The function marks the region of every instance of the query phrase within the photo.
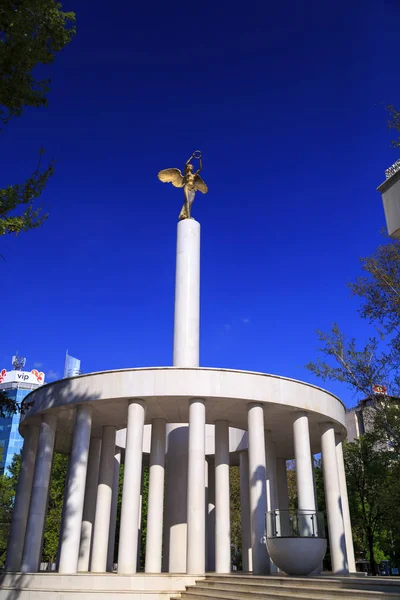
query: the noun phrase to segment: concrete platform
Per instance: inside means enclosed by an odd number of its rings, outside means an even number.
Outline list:
[[[6,573],[0,576],[0,600],[118,600],[131,598],[135,600],[165,600],[205,577],[174,574],[146,574],[140,573],[135,575],[95,574],[60,575],[56,573],[34,573],[30,574],[14,573]]]

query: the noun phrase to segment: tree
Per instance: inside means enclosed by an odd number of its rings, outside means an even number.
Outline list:
[[[354,541],[364,547],[369,548],[367,553],[373,575],[378,575],[376,555],[380,551],[379,542],[386,529],[393,502],[391,479],[393,466],[396,462],[392,453],[382,448],[375,434],[366,434],[353,443],[344,443],[344,457]],[[385,555],[381,551],[381,557]]]
[[[51,480],[49,488],[48,506],[46,516],[42,557],[42,562],[56,562],[58,549],[65,489],[67,479],[68,455],[61,454],[56,452],[54,456],[51,475]]]
[[[25,107],[39,107],[46,106],[50,82],[49,78],[37,79],[35,75],[37,66],[50,64],[55,57],[70,41],[75,33],[75,15],[71,12],[62,12],[61,4],[53,0],[2,0],[0,11],[0,123],[3,129],[12,118],[20,116]],[[52,161],[45,169],[41,169],[41,158],[44,153],[41,149],[38,166],[25,183],[10,185],[0,190],[0,236],[9,233],[17,234],[39,226],[47,216],[41,214],[40,208],[35,208],[34,202],[41,194],[48,180],[54,172],[54,165]]]
[[[400,113],[398,109],[393,105],[389,105],[387,108],[390,118],[389,123],[388,121],[389,128],[395,129],[400,132]],[[396,140],[392,140],[392,146],[396,147],[400,147],[400,137]]]
[[[330,332],[316,332],[322,345],[320,351],[323,357],[314,362],[310,362],[306,367],[323,380],[335,380],[347,384],[355,393],[359,400],[364,399],[372,399],[371,409],[375,415],[373,427],[381,432],[381,436],[399,453],[400,449],[400,421],[399,417],[400,373],[400,241],[392,240],[386,244],[380,246],[372,256],[360,259],[364,274],[349,286],[353,295],[360,299],[360,316],[375,327],[375,335],[369,338],[364,347],[358,348],[355,338],[347,338],[337,324],[333,325]],[[374,384],[384,385],[386,393],[375,395]]]
[[[6,475],[2,474],[0,477],[0,569],[4,568],[6,557],[7,545],[10,529],[15,492],[15,491],[12,479]]]
[[[242,549],[241,526],[241,506],[240,483],[240,471],[238,466],[230,466],[229,471],[230,495],[230,520],[231,542],[231,562],[240,570],[242,567]]]
[[[55,452],[52,468],[49,492],[48,506],[46,518],[42,558],[43,562],[55,562],[57,555],[65,485],[67,472],[68,456]],[[1,521],[0,534],[0,567],[4,566],[7,544],[11,521],[21,461],[21,454],[15,454],[12,462],[9,468],[10,475],[0,475],[0,517]]]

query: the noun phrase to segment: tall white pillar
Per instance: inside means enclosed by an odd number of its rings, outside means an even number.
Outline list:
[[[107,568],[107,558],[112,496],[114,473],[114,462],[115,448],[116,428],[113,426],[103,426],[101,451],[96,507],[93,535],[93,544],[90,571],[99,573],[105,572]]]
[[[252,558],[251,537],[250,524],[249,481],[249,468],[248,451],[241,451],[239,455],[240,459],[240,487],[241,509],[241,529],[242,551],[242,565],[243,571],[247,572],[252,571]]]
[[[20,571],[24,542],[30,503],[35,463],[39,434],[39,427],[36,425],[28,425],[24,431],[24,440],[14,506],[7,550],[7,556],[5,570],[13,572]]]
[[[92,535],[95,515],[100,458],[101,446],[101,438],[92,437],[90,443],[85,488],[85,496],[82,520],[81,534],[78,565],[78,572],[88,572],[89,569],[92,545]]]
[[[146,546],[145,565],[145,573],[161,573],[162,547],[163,517],[164,493],[165,457],[166,447],[166,420],[159,418],[152,420],[151,444],[150,457],[149,481]]]
[[[208,469],[209,467],[207,459],[205,459],[205,516],[205,570],[208,571],[208,549],[209,545],[208,528]],[[207,440],[206,442],[206,448],[207,446]]]
[[[251,528],[252,553],[253,563],[253,571],[254,575],[270,574],[270,561],[265,541],[265,517],[267,509],[266,490],[266,468],[263,408],[261,404],[251,403],[248,407],[248,439],[250,494]]]
[[[28,519],[26,529],[25,540],[21,566],[21,571],[33,573],[38,571],[40,562],[45,522],[49,486],[53,456],[57,418],[50,413],[42,415],[33,480]]]
[[[342,444],[341,442],[336,445],[336,451],[338,467],[339,483],[341,498],[341,502],[345,534],[346,547],[349,571],[351,573],[355,573],[356,569],[353,540],[351,523],[346,478]]]
[[[132,574],[136,572],[136,567],[138,540],[138,525],[140,506],[140,501],[142,466],[143,435],[145,412],[145,405],[143,401],[133,400],[129,403],[128,413],[123,489],[121,511],[118,562],[118,573],[127,574]]]
[[[332,567],[332,571],[336,574],[346,574],[349,572],[346,548],[345,533],[342,512],[338,468],[336,452],[335,433],[333,423],[325,423],[320,426],[321,434],[321,445],[326,507],[329,533],[329,538]]]
[[[188,465],[188,437],[189,429],[187,424],[167,424],[166,428],[167,438],[166,473],[165,505],[164,514],[163,557],[163,571],[171,573],[186,573],[187,521],[187,487]]]
[[[121,448],[117,447],[115,450],[114,460],[113,475],[112,500],[110,518],[109,537],[108,541],[107,564],[107,571],[112,573],[114,562],[114,554],[116,530],[117,513],[120,470],[121,458]]]
[[[315,511],[315,500],[312,458],[310,446],[309,425],[306,413],[297,413],[294,419],[293,425],[294,443],[294,448],[296,468],[296,474],[298,498],[298,506],[299,510],[304,510]]]
[[[216,507],[215,480],[215,466],[213,462],[209,462],[208,465],[208,485],[207,502],[208,502],[207,511],[207,571],[211,572],[215,572],[215,539],[216,517],[215,511]]]
[[[267,507],[267,513],[276,510],[278,506],[277,491],[276,457],[275,444],[272,439],[270,430],[265,430],[265,443],[266,465],[266,485]],[[270,570],[271,574],[277,573],[278,569],[271,559],[270,561]]]
[[[189,406],[189,440],[188,463],[187,518],[187,574],[205,574],[205,474],[204,470],[205,454],[205,402],[201,399],[191,399]]]
[[[216,573],[230,573],[231,569],[230,517],[230,499],[229,476],[229,428],[228,421],[223,420],[215,422],[215,486],[216,506],[215,537]]]
[[[276,465],[276,455],[275,444],[272,440],[271,435],[271,431],[267,430],[266,429],[265,434],[266,469],[266,481],[267,503],[267,509],[269,512],[278,508],[277,474]]]
[[[143,496],[143,469],[142,474],[141,481],[139,502],[138,523],[138,541],[137,548],[136,567],[137,572],[140,570],[141,558],[142,534],[142,518]]]
[[[200,303],[200,224],[193,219],[185,219],[178,222],[177,231],[176,276],[175,287],[175,308],[173,365],[183,367],[197,367],[199,363],[199,325]]]
[[[305,536],[314,536],[318,534],[317,527],[317,522],[314,514],[310,514],[310,510],[315,514],[315,498],[312,457],[311,453],[308,417],[305,412],[297,412],[293,422],[294,448],[296,468],[296,476],[298,499],[299,523],[301,534]]]
[[[92,407],[84,404],[77,407],[69,469],[69,474],[66,492],[65,514],[63,524],[63,538],[61,544],[59,566],[59,573],[66,574],[72,574],[77,573],[81,532],[87,468],[92,418]]]

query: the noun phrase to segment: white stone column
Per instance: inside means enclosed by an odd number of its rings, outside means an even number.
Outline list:
[[[208,528],[208,471],[209,465],[206,457],[205,462],[205,518],[205,567],[206,573],[208,570],[208,549],[209,545]],[[207,446],[207,433],[206,435],[206,448]]]
[[[276,510],[278,506],[277,493],[276,455],[275,444],[272,439],[270,430],[265,430],[265,443],[266,465],[266,485],[267,507],[268,518],[270,518],[269,512]],[[271,559],[270,561],[270,570],[271,574],[277,573],[278,569]],[[267,534],[268,532],[268,526],[267,528]]]
[[[187,522],[187,487],[188,465],[188,437],[189,429],[187,424],[167,424],[166,429],[167,435],[166,480],[164,517],[163,552],[163,571],[171,573],[186,573]]]
[[[48,492],[52,465],[57,419],[52,413],[46,413],[42,418],[40,428],[30,502],[21,567],[21,571],[27,573],[33,573],[38,571],[40,562],[47,506]]]
[[[147,528],[145,564],[145,573],[161,573],[162,547],[163,517],[164,493],[165,460],[166,444],[166,423],[165,419],[157,418],[152,421],[151,444],[150,457],[149,480]]]
[[[217,573],[230,573],[231,569],[230,519],[230,499],[229,476],[229,428],[228,421],[222,420],[215,423],[215,498],[216,502],[215,539],[215,560]]]
[[[121,511],[118,562],[118,573],[127,574],[132,574],[136,572],[136,567],[138,540],[138,523],[140,507],[140,501],[142,466],[143,435],[145,412],[145,403],[140,400],[132,400],[129,405],[128,412],[124,475]]]
[[[24,440],[14,506],[7,550],[7,556],[5,570],[13,572],[20,571],[26,529],[30,503],[36,456],[39,434],[39,426],[35,425],[28,425],[24,430]]]
[[[103,426],[102,435],[102,441],[96,506],[95,519],[94,523],[92,555],[90,568],[91,572],[98,573],[106,572],[110,521],[111,511],[113,482],[114,476],[114,462],[116,430],[115,426]]]
[[[270,574],[270,561],[265,542],[265,519],[267,507],[266,494],[266,470],[265,447],[263,406],[261,404],[251,403],[248,407],[248,428],[250,499],[252,555],[253,563],[253,571],[254,575]]]
[[[77,573],[81,533],[86,478],[92,418],[92,407],[85,404],[77,406],[70,461],[68,482],[65,493],[66,495],[65,512],[63,526],[63,538],[61,544],[59,567],[59,574],[72,574]]]
[[[301,535],[306,536],[314,536],[318,534],[316,517],[309,512],[315,513],[315,498],[312,457],[311,453],[308,417],[305,412],[297,412],[294,418],[293,424],[294,446],[296,469],[296,476],[298,499],[299,523]]]
[[[208,487],[207,526],[207,571],[211,572],[215,572],[215,539],[216,517],[215,511],[216,507],[215,480],[215,466],[213,462],[208,463]]]
[[[117,447],[115,451],[114,459],[113,476],[112,499],[110,521],[107,558],[107,571],[112,573],[114,562],[114,554],[116,530],[117,513],[120,470],[121,458],[121,448]]]
[[[313,483],[314,487],[315,509],[318,514],[319,509],[318,506],[317,488],[316,481],[316,467],[314,459],[314,455],[312,453],[312,461]],[[318,575],[322,573],[323,571],[323,559],[322,559],[318,567],[313,571],[311,575]]]
[[[138,523],[138,534],[137,532],[138,538],[137,550],[136,565],[136,570],[138,571],[140,570],[141,554],[142,532],[142,518],[143,496],[143,469],[142,471],[141,484],[140,489],[141,489],[139,502]]]
[[[276,455],[275,444],[272,440],[271,435],[271,431],[267,430],[266,429],[265,434],[266,469],[266,481],[267,503],[267,508],[269,512],[278,508],[277,476],[276,463]]]
[[[338,469],[334,427],[332,423],[325,423],[320,426],[323,472],[329,536],[332,570],[336,574],[345,574],[349,573],[346,547],[344,526],[342,512]]]
[[[201,399],[191,399],[189,406],[189,440],[188,463],[187,518],[187,574],[205,574],[205,475],[204,471],[205,451],[205,402]]]
[[[346,547],[349,571],[351,573],[356,573],[356,569],[353,540],[348,497],[347,486],[342,444],[341,442],[336,445],[336,451],[338,467],[339,483],[341,498],[341,502],[345,534]]]
[[[90,443],[89,450],[88,463],[85,488],[85,496],[82,520],[81,534],[78,565],[78,572],[88,572],[89,570],[92,545],[92,537],[96,506],[98,478],[100,460],[101,444],[101,438],[92,437]]]
[[[243,571],[247,572],[252,571],[252,556],[251,539],[250,524],[249,481],[249,468],[248,451],[241,451],[239,455],[240,459],[240,487],[241,509],[241,528],[242,550],[242,565]]]
[[[184,219],[179,222],[177,228],[176,280],[175,285],[175,308],[173,365],[183,367],[197,367],[199,363],[199,325],[200,303],[200,224],[193,219]]]

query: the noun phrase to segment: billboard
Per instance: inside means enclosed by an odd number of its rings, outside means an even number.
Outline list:
[[[11,383],[31,384],[40,385],[44,383],[45,376],[43,372],[40,372],[35,369],[31,371],[26,371],[14,370],[8,371],[5,369],[0,370],[0,384]]]

